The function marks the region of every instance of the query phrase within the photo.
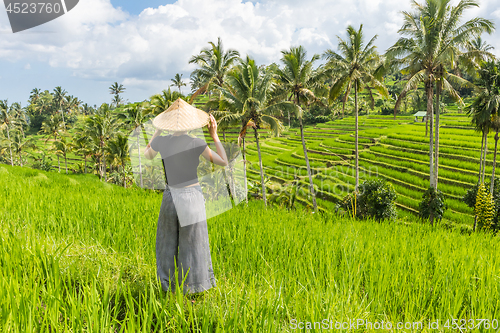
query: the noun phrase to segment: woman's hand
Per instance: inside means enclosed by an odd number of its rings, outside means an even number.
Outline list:
[[[217,123],[215,119],[212,114],[209,115],[210,119],[208,125],[209,134],[210,134],[212,138],[218,137],[217,132]]]

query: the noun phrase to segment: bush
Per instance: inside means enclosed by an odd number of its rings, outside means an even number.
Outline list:
[[[367,180],[362,183],[356,196],[354,192],[347,195],[343,199],[336,207],[337,212],[340,209],[348,212],[352,216],[363,219],[369,218],[373,218],[377,220],[388,219],[393,219],[397,217],[395,202],[397,195],[392,185],[384,180],[378,179]],[[352,212],[354,208],[356,212]]]
[[[46,156],[45,152],[42,151],[42,154],[40,158],[35,158],[34,162],[32,164],[32,168],[41,170],[46,171],[51,171],[52,167],[52,158]]]
[[[493,198],[493,220],[491,221],[491,225],[492,229],[496,231],[496,230],[500,229],[500,179],[495,177],[492,200]],[[471,208],[475,209],[476,205],[476,200],[480,184],[478,182],[474,187],[470,188],[467,192],[463,197],[462,201],[466,203]],[[485,190],[489,195],[489,186],[485,186]]]
[[[439,221],[441,220],[447,207],[447,206],[444,200],[444,195],[440,190],[436,190],[431,186],[423,195],[423,199],[420,204],[419,209],[419,214],[421,218],[426,220],[430,219],[431,215],[435,219]]]
[[[495,230],[493,222],[495,213],[494,209],[494,205],[493,196],[486,189],[484,183],[481,183],[478,188],[474,210],[477,217],[477,223],[478,229]]]

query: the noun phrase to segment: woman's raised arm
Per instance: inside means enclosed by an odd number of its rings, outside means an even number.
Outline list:
[[[206,159],[215,164],[222,166],[228,166],[228,161],[225,150],[222,145],[218,137],[217,130],[217,123],[213,115],[210,115],[210,121],[208,125],[209,132],[216,146],[217,153],[213,152],[208,145],[205,149],[202,154]]]
[[[157,154],[158,152],[152,149],[151,147],[151,143],[155,137],[156,137],[162,133],[162,130],[157,129],[152,138],[146,147],[144,154],[145,158],[148,159],[152,160]]]

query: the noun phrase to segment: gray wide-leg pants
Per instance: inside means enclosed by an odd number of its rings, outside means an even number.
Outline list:
[[[216,286],[216,282],[213,271],[210,251],[206,218],[201,221],[182,227],[179,223],[176,207],[180,210],[200,209],[201,204],[204,211],[205,205],[201,187],[198,185],[180,189],[171,189],[175,192],[176,206],[173,200],[171,191],[167,184],[164,191],[157,225],[156,246],[157,275],[164,291],[175,291],[175,264],[178,268],[178,281],[181,285],[183,278],[187,275],[183,288],[184,294],[201,292]]]

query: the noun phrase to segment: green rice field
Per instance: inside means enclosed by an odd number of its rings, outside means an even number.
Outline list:
[[[0,332],[319,332],[319,322],[336,331],[333,325],[355,320],[364,323],[391,323],[395,329],[386,331],[423,332],[443,332],[446,321],[487,319],[490,329],[478,328],[469,331],[494,332],[500,318],[500,238],[479,232],[470,234],[420,223],[411,215],[404,214],[395,222],[356,221],[321,212],[312,214],[299,206],[292,212],[263,206],[262,201],[250,201],[208,221],[210,245],[217,286],[202,294],[186,296],[166,294],[156,281],[155,234],[162,193],[135,188],[126,189],[101,182],[93,175],[68,175],[3,165],[0,169]],[[380,167],[380,175],[397,181],[398,205],[412,209],[421,187],[389,167]],[[294,147],[287,144],[288,151],[282,153],[284,163],[292,163]],[[363,325],[341,331],[359,332],[379,332]],[[337,177],[348,185],[353,183],[345,168]],[[429,329],[427,324],[440,319],[440,329]],[[396,330],[397,323],[410,323],[410,328]],[[279,164],[269,165],[265,172],[275,170]],[[392,145],[377,143],[390,151]],[[271,147],[281,141],[274,140],[266,147]],[[308,331],[297,327],[313,327]],[[378,142],[382,136],[373,136]]]

